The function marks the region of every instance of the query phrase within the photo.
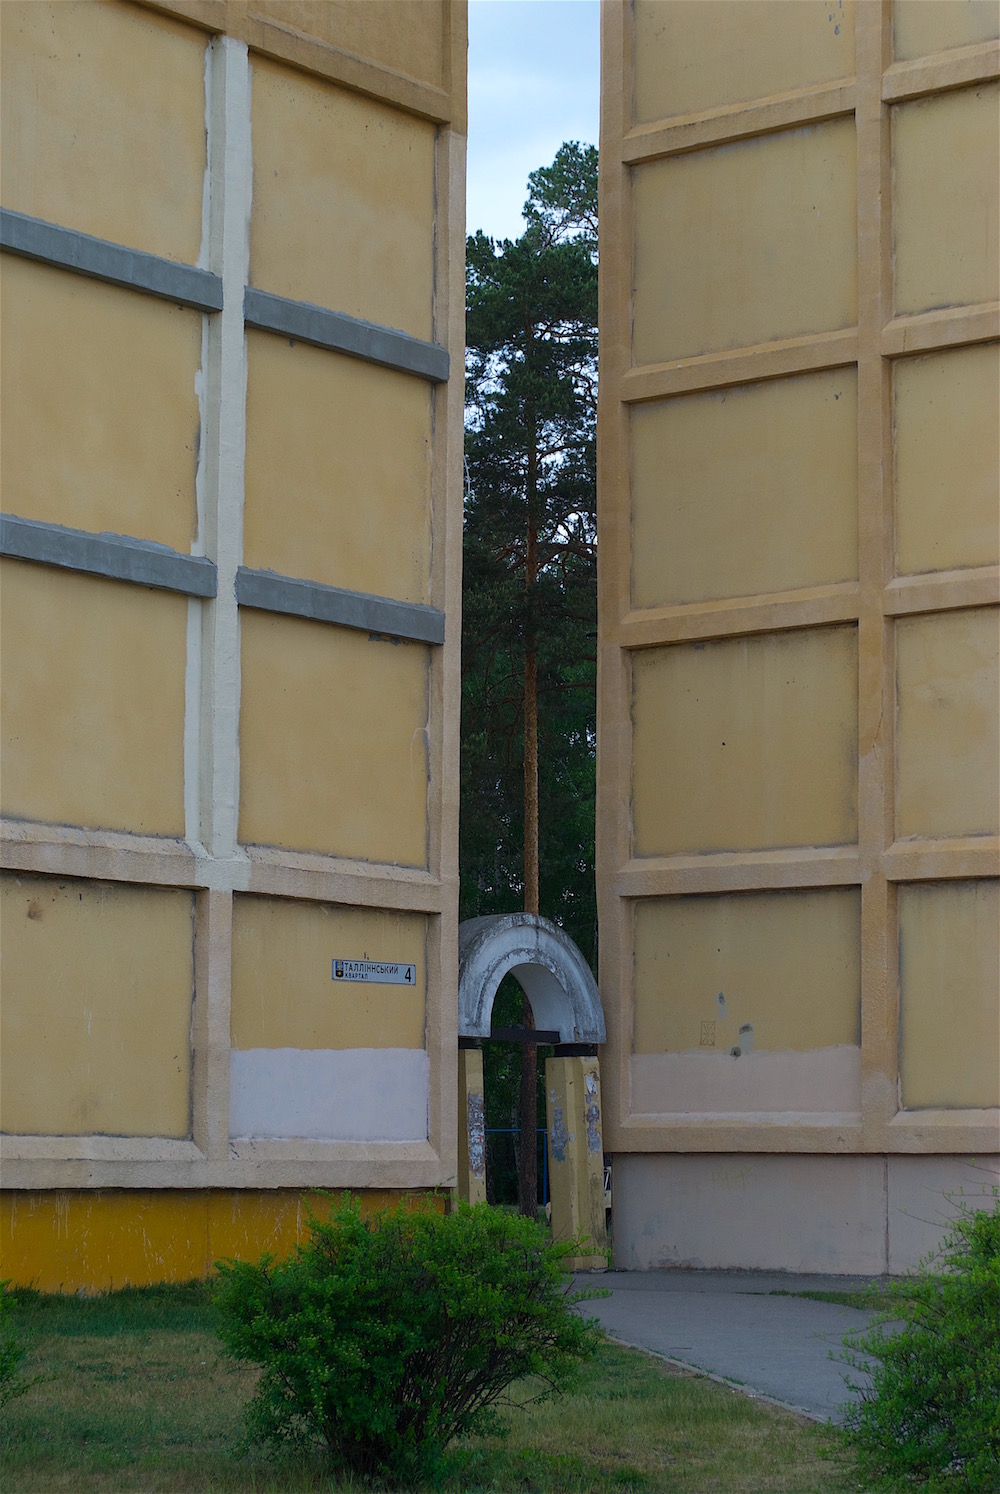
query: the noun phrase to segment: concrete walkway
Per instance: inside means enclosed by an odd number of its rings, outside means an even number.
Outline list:
[[[765,1397],[817,1420],[841,1421],[841,1404],[854,1398],[843,1377],[861,1378],[835,1357],[842,1351],[844,1333],[867,1326],[872,1314],[852,1308],[773,1293],[825,1290],[851,1291],[864,1287],[872,1278],[697,1270],[583,1273],[574,1278],[578,1287],[609,1290],[611,1297],[582,1304],[581,1311],[598,1319],[608,1336],[622,1343],[649,1350],[676,1363],[705,1372],[749,1394]]]

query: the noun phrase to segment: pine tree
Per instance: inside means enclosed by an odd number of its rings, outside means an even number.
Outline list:
[[[498,243],[478,232],[467,243],[467,384],[465,580],[463,655],[462,916],[516,908],[556,919],[593,959],[596,954],[596,910],[593,884],[596,586],[597,150],[571,143],[561,146],[551,166],[531,173],[523,236]],[[519,1200],[521,1211],[533,1215],[536,1207],[537,1049],[527,1045],[521,1050]],[[524,1025],[534,1025],[527,999],[523,999]]]

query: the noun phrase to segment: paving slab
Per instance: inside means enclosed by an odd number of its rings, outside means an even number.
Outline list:
[[[791,1295],[809,1290],[856,1291],[881,1278],[679,1269],[666,1271],[581,1273],[574,1278],[578,1287],[608,1290],[609,1297],[584,1303],[580,1310],[597,1319],[609,1337],[720,1379],[749,1394],[766,1398],[818,1420],[841,1422],[844,1405],[856,1397],[844,1377],[864,1384],[866,1376],[841,1362],[845,1334],[865,1328],[872,1321],[872,1312]]]

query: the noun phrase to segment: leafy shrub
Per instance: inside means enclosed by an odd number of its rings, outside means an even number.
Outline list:
[[[911,1277],[890,1286],[890,1302],[867,1332],[853,1335],[846,1360],[856,1369],[870,1368],[872,1383],[846,1415],[847,1437],[856,1450],[861,1468],[869,1477],[910,1478],[924,1482],[930,1489],[967,1490],[993,1494],[1000,1488],[1000,1202],[991,1211],[965,1211],[947,1234],[940,1252]],[[897,1332],[885,1325],[902,1323]]]
[[[20,1340],[13,1328],[10,1319],[16,1303],[15,1295],[9,1290],[9,1282],[4,1280],[0,1282],[0,1410],[10,1401],[22,1395],[42,1378],[38,1376],[25,1378],[21,1366],[29,1350]]]
[[[577,1242],[554,1243],[535,1222],[482,1205],[443,1215],[429,1210],[409,1211],[404,1206],[363,1219],[358,1201],[346,1197],[325,1223],[310,1215],[308,1240],[283,1264],[266,1255],[258,1263],[220,1262],[216,1296],[220,1335],[230,1356],[259,1364],[263,1372],[247,1414],[251,1441],[321,1440],[335,1464],[366,1477],[378,1473],[398,1478],[434,1476],[449,1440],[465,1432],[498,1428],[494,1404],[515,1378],[540,1376],[542,1398],[567,1386],[579,1362],[594,1353],[598,1329],[570,1310],[582,1294],[568,1292],[564,1261]]]

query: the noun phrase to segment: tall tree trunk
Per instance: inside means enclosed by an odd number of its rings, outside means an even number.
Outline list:
[[[526,611],[523,718],[524,724],[524,910],[532,914],[539,914],[538,727],[537,664],[537,640],[534,611],[534,593],[538,569],[535,499],[537,477],[534,447],[529,452],[528,475],[528,512],[525,567]],[[520,1213],[534,1219],[537,1215],[537,1046],[525,1042],[521,1051],[520,1105],[520,1144],[518,1164],[518,1204]],[[533,1029],[536,1025],[528,997],[522,997],[523,1025]]]

